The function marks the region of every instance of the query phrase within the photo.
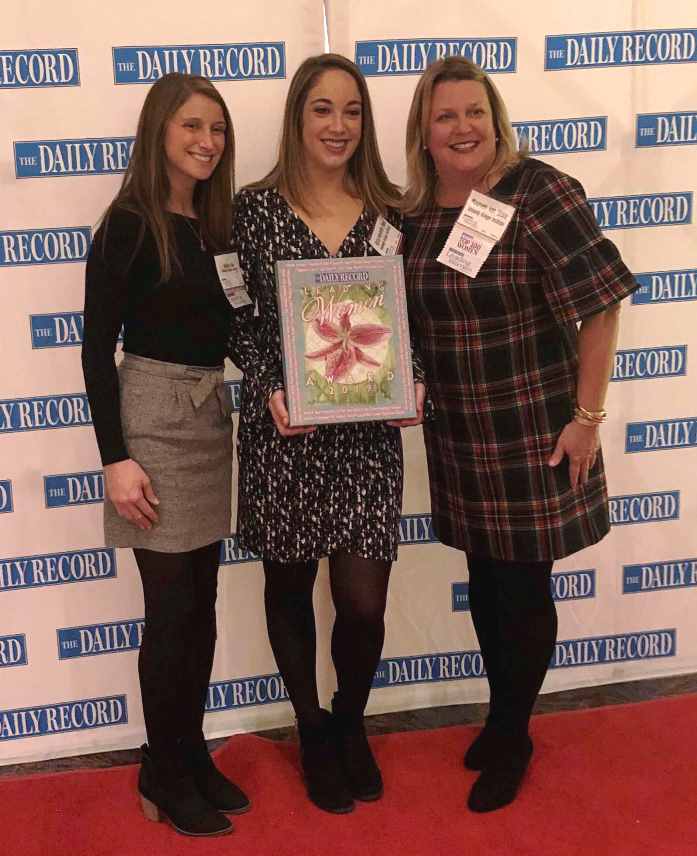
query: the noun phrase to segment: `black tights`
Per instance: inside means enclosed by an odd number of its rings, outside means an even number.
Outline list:
[[[363,715],[384,642],[384,616],[391,562],[372,560],[338,551],[329,557],[330,586],[336,613],[331,642],[331,653],[337,676],[338,691],[334,706],[349,714]],[[315,621],[312,597],[318,566],[317,561],[286,563],[264,560],[266,616],[270,643],[298,720],[310,724],[318,724],[320,715],[316,676],[316,644]]]
[[[470,610],[479,642],[490,687],[490,708],[488,722],[514,737],[526,734],[531,711],[544,679],[554,650],[557,632],[557,615],[550,589],[551,562],[515,562],[468,557]]]
[[[179,553],[165,553],[142,549],[133,549],[142,581],[145,606],[145,624],[138,663],[144,717],[152,756],[158,760],[171,757],[182,740],[201,740],[204,708],[212,666],[216,639],[216,618],[215,609],[220,541],[192,551]]]

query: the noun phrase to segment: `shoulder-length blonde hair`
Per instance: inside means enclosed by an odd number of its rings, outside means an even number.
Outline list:
[[[347,190],[358,196],[368,208],[377,213],[385,214],[388,207],[397,207],[400,203],[400,191],[387,177],[379,153],[369,93],[365,80],[354,63],[339,54],[327,53],[308,58],[300,65],[292,79],[286,99],[282,132],[277,163],[264,178],[248,186],[254,189],[275,188],[281,190],[292,203],[308,211],[312,204],[307,192],[305,156],[303,144],[303,112],[308,93],[323,73],[329,70],[338,69],[350,75],[356,83],[362,103],[362,131],[358,147],[349,161],[347,173]]]
[[[507,171],[525,157],[525,153],[519,152],[516,135],[511,125],[506,107],[498,91],[488,75],[478,66],[465,58],[453,56],[441,59],[430,65],[420,78],[415,90],[408,118],[406,138],[407,184],[401,209],[408,214],[420,213],[434,203],[437,178],[435,166],[428,148],[430,114],[434,87],[439,83],[449,81],[476,81],[483,84],[491,107],[496,139],[496,157],[488,173]]]
[[[133,150],[120,190],[103,216],[105,238],[111,211],[116,207],[123,208],[141,216],[141,228],[135,252],[142,242],[147,228],[154,238],[159,258],[161,282],[168,280],[174,269],[180,269],[171,219],[167,216],[166,207],[170,193],[164,146],[167,124],[180,107],[194,94],[204,95],[220,106],[226,124],[225,145],[222,156],[210,178],[197,182],[194,192],[194,207],[198,217],[200,233],[207,246],[214,251],[224,251],[229,245],[232,223],[231,201],[234,191],[234,133],[229,111],[221,95],[206,77],[177,73],[169,73],[160,78],[149,90],[140,114]]]

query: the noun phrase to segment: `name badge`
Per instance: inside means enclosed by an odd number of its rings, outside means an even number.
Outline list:
[[[455,223],[437,260],[441,263],[472,278],[476,276],[494,247],[505,231],[515,211],[514,207],[506,204],[473,190],[467,200]]]
[[[253,304],[247,292],[239,262],[238,253],[217,254],[214,258],[219,279],[226,297],[232,307],[236,309]]]
[[[389,256],[396,255],[400,249],[403,237],[401,232],[390,224],[384,217],[378,215],[368,243],[382,256]]]

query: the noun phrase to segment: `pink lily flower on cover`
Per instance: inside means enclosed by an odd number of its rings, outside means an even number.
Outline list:
[[[349,312],[345,311],[341,314],[338,325],[317,319],[312,322],[312,330],[329,345],[304,355],[309,359],[326,358],[325,375],[328,380],[334,382],[349,374],[357,362],[372,367],[380,367],[380,363],[364,352],[359,346],[373,346],[385,341],[391,334],[391,328],[377,324],[362,324],[352,325]]]

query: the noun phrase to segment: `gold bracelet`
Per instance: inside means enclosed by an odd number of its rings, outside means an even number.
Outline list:
[[[607,418],[607,412],[604,410],[590,411],[577,404],[575,405],[575,414],[577,414],[588,420],[592,421],[597,424],[603,423]]]
[[[576,412],[574,416],[574,421],[586,427],[598,427],[599,423],[595,421],[589,420],[582,416],[580,413]]]

